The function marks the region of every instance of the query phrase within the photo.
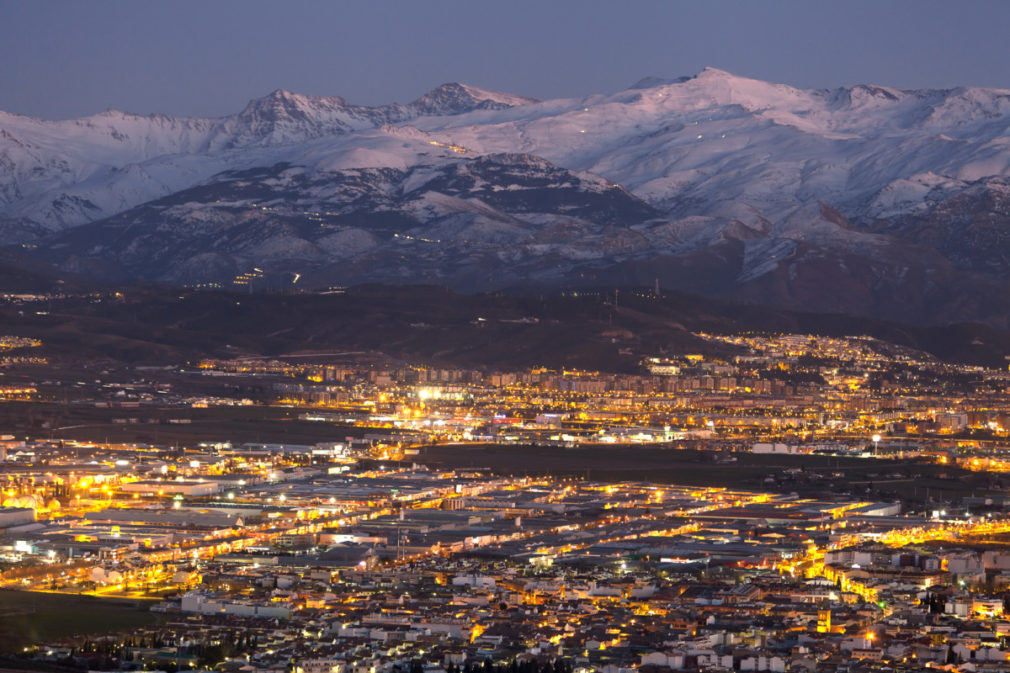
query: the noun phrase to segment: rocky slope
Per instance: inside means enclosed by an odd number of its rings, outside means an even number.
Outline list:
[[[691,78],[647,79],[620,93],[546,102],[449,83],[406,105],[354,106],[337,97],[310,97],[279,90],[224,119],[180,119],[109,112],[78,120],[51,123],[0,113],[0,241],[23,244],[67,270],[185,284],[245,282],[320,286],[368,281],[442,283],[465,291],[527,285],[626,284],[661,285],[789,308],[861,313],[924,322],[981,319],[1006,326],[1010,241],[1004,229],[1010,209],[1010,91],[969,88],[906,91],[867,85],[831,90],[801,90],[708,69]]]

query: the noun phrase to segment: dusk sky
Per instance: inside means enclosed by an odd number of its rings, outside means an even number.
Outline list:
[[[616,1],[571,0],[490,2],[442,0],[425,1],[267,2],[256,0],[148,2],[81,1],[5,2],[0,27],[0,110],[53,119],[90,115],[111,107],[137,113],[161,112],[174,115],[220,116],[239,111],[247,101],[281,87],[304,94],[341,95],[354,104],[405,103],[443,82],[455,81],[542,98],[575,96],[623,89],[643,77],[691,75],[708,65],[751,77],[817,89],[869,82],[905,88],[969,85],[1010,88],[1010,54],[1005,47],[1005,31],[1010,22],[1010,3],[915,0],[842,2]]]

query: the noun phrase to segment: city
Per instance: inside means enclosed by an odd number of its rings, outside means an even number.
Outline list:
[[[0,36],[0,673],[1010,673],[1010,75],[1005,47],[1010,5],[1004,0],[693,1],[235,0],[152,2],[35,0],[3,3]]]
[[[642,669],[833,670],[850,661],[901,668],[971,663],[983,669],[1007,661],[1004,601],[1010,598],[1010,497],[1000,476],[1010,463],[1008,371],[950,363],[869,337],[698,333],[699,338],[734,347],[731,355],[643,356],[639,374],[549,370],[499,371],[397,365],[353,357],[207,360],[162,367],[108,365],[85,372],[29,356],[45,343],[12,335],[0,339],[18,357],[5,362],[5,399],[21,426],[2,440],[0,542],[5,594],[61,601],[103,600],[112,612],[106,632],[33,637],[14,628],[6,649],[20,660],[75,666],[326,672],[548,664],[609,673]],[[18,610],[0,602],[0,623],[12,624]],[[88,603],[53,604],[54,609],[87,610]]]

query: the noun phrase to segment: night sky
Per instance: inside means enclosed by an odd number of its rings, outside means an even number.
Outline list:
[[[765,2],[568,0],[497,1],[469,0],[338,1],[176,0],[170,2],[79,0],[65,2],[8,0],[0,4],[0,109],[50,119],[82,116],[113,108],[139,113],[161,112],[174,115],[220,116],[239,111],[247,101],[281,87],[304,94],[340,95],[356,104],[406,103],[443,82],[456,81],[543,98],[615,92],[646,76],[692,75],[707,65],[756,78],[814,89],[868,83],[908,88],[968,85],[1010,88],[1010,56],[1005,35],[1010,22],[1010,2],[903,0]]]

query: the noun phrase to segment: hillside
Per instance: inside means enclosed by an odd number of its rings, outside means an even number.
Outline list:
[[[65,271],[184,285],[216,284],[226,287],[256,272],[263,287],[314,288],[365,283],[438,284],[462,291],[492,291],[507,288],[653,284],[795,311],[838,312],[927,324],[979,321],[1010,329],[1010,244],[1006,181],[1010,178],[1010,91],[990,89],[903,90],[865,85],[829,90],[802,90],[707,69],[692,77],[645,80],[619,93],[542,101],[455,83],[440,86],[409,105],[356,106],[339,97],[304,96],[281,90],[250,102],[243,111],[218,119],[187,119],[108,112],[77,120],[46,122],[0,112],[0,242],[18,246]]]
[[[150,364],[177,364],[206,357],[332,357],[349,353],[362,358],[382,357],[394,361],[492,369],[519,369],[538,366],[624,372],[640,371],[642,357],[698,353],[720,358],[735,355],[733,347],[697,338],[695,332],[735,333],[753,331],[841,336],[866,335],[931,354],[943,360],[1002,367],[1010,350],[1010,335],[978,324],[928,328],[836,315],[775,311],[669,291],[656,298],[650,291],[626,289],[616,299],[612,291],[576,290],[540,295],[460,294],[435,286],[369,286],[328,294],[242,294],[150,288],[103,299],[73,298],[51,301],[44,312],[0,305],[0,323],[4,332],[43,340],[42,355],[64,362],[101,359]]]

